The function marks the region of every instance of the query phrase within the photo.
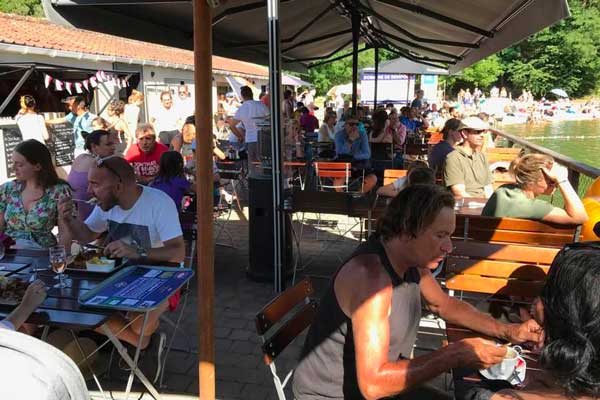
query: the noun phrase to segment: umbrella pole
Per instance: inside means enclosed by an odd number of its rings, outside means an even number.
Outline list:
[[[352,108],[356,111],[357,101],[357,89],[358,67],[358,48],[360,36],[360,15],[356,9],[352,7],[352,14],[351,18],[352,24]]]
[[[214,251],[212,221],[213,200],[212,133],[212,28],[211,10],[206,0],[194,0],[193,5],[195,106],[196,136],[196,181],[197,211],[197,285],[198,289],[197,304],[197,312],[198,324],[201,330],[198,335],[199,339],[199,358],[198,362],[199,400],[215,400],[215,394],[214,310]]]
[[[378,83],[379,63],[379,47],[375,47],[374,52],[375,58],[374,63],[375,61],[375,76],[374,97],[374,105],[373,110],[377,110],[378,90]]]
[[[282,174],[283,168],[281,139],[281,115],[280,111],[281,99],[281,63],[279,17],[278,12],[279,0],[267,0],[268,14],[269,50],[269,77],[271,125],[272,171],[273,197],[273,236],[274,240],[273,247],[274,289],[276,293],[280,293],[285,285],[282,278],[284,258],[283,253],[286,239],[284,230],[285,218],[283,206],[283,178]]]

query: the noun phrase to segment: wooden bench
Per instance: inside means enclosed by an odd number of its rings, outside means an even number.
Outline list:
[[[456,220],[456,227],[453,237],[465,240],[472,240],[484,242],[494,242],[561,247],[565,244],[575,241],[579,241],[581,228],[580,226],[570,225],[565,225],[524,219],[510,218],[501,218],[481,216],[465,215],[457,215]]]
[[[539,221],[511,218],[457,215],[455,231],[453,235],[456,248],[447,258],[445,266],[445,281],[447,289],[452,290],[512,296],[523,296],[532,298],[538,295],[544,283],[549,267],[558,251],[566,244],[580,240],[580,226],[567,226]]]
[[[560,247],[541,247],[518,244],[495,244],[473,241],[457,241],[455,249],[449,256],[446,262],[446,288],[452,290],[533,298],[539,294],[544,284],[550,266]]]
[[[384,172],[384,179],[383,184],[384,186],[388,185],[393,182],[399,178],[404,177],[408,174],[406,169],[385,169]]]

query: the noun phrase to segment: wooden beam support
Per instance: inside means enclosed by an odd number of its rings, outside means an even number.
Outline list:
[[[199,329],[199,357],[198,362],[199,400],[215,400],[215,358],[214,335],[214,249],[212,224],[213,200],[212,137],[212,33],[211,10],[206,0],[193,0],[195,104],[196,138],[196,184],[198,233],[197,242],[197,285],[198,289],[197,304],[197,314]]]

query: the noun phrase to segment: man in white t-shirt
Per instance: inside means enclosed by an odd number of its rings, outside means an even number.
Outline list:
[[[160,142],[165,145],[171,147],[171,143],[176,136],[180,133],[180,129],[183,124],[178,111],[173,105],[173,99],[170,91],[163,91],[160,96],[161,104],[151,119],[155,131],[158,135]]]
[[[191,98],[187,84],[181,84],[178,88],[178,97],[177,101],[175,105],[179,114],[179,118],[182,123],[189,117],[194,115],[195,111],[195,107],[194,100]]]
[[[258,147],[258,129],[256,123],[258,119],[263,118],[269,115],[269,110],[262,102],[253,100],[253,94],[251,88],[247,86],[243,86],[240,91],[243,99],[243,103],[229,124],[233,133],[237,136],[239,140],[245,142],[247,146],[248,158],[249,165],[252,166],[252,162],[261,160]],[[245,133],[237,129],[238,123],[242,123],[245,130]]]
[[[185,247],[176,206],[172,199],[164,192],[148,187],[137,185],[134,170],[125,159],[115,156],[104,159],[89,170],[88,178],[90,191],[99,202],[84,223],[73,216],[73,204],[69,198],[59,204],[59,217],[69,231],[82,242],[87,243],[93,241],[106,232],[104,255],[114,258],[123,258],[143,262],[167,262],[182,263],[185,255]],[[150,312],[141,343],[142,349],[148,346],[151,336],[158,328],[160,314],[166,310],[169,304],[167,303]],[[117,335],[122,340],[136,346],[141,333],[142,318],[138,318],[132,324]],[[134,318],[113,317],[108,322],[109,328],[115,333],[120,331]]]

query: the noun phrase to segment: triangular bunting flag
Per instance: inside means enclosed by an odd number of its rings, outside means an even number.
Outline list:
[[[89,79],[87,79],[82,82],[84,88],[88,91],[89,91]]]
[[[72,82],[65,82],[65,88],[69,94],[72,94],[72,84],[73,86]]]
[[[102,77],[101,71],[98,71],[95,75],[96,80],[99,82],[103,82],[105,80]]]
[[[60,91],[64,90],[63,86],[63,82],[57,79],[55,79],[54,82],[56,91]]]
[[[97,79],[96,77],[91,77],[89,80],[91,87],[94,88],[98,86]]]
[[[80,82],[75,82],[74,84],[76,92],[79,94],[83,93],[82,87],[82,83]]]
[[[44,74],[44,79],[45,87],[48,88],[50,84],[53,79],[52,77],[46,74]]]

